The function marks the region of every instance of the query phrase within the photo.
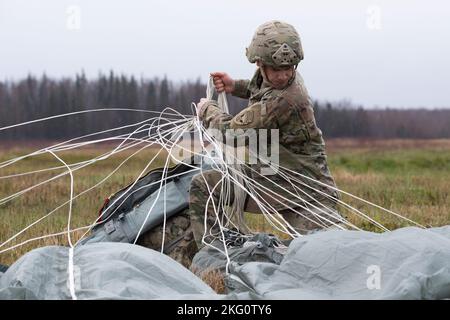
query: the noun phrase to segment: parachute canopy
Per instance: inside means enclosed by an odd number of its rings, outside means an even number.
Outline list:
[[[131,244],[104,242],[75,247],[73,254],[74,293],[77,299],[295,299],[443,299],[450,298],[450,226],[426,229],[409,227],[379,234],[362,231],[325,231],[297,238],[292,241],[281,261],[255,262],[251,254],[247,255],[247,262],[238,254],[239,260],[232,261],[226,281],[230,292],[226,295],[219,295],[186,268],[170,258],[154,250]],[[0,273],[0,299],[71,299],[68,265],[70,248],[51,246],[33,250],[21,258],[4,273]],[[242,244],[242,252],[256,252],[248,249],[249,245],[259,246],[259,250],[264,250],[265,243],[256,241],[248,245]],[[217,264],[217,257],[211,260]],[[203,249],[198,255],[205,254]]]

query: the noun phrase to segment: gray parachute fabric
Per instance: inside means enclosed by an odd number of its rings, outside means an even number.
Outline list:
[[[136,245],[121,243],[98,243],[75,247],[74,252],[74,273],[75,293],[78,299],[217,299],[215,292],[187,269],[167,256],[153,250]],[[65,247],[51,246],[33,250],[21,258],[8,269],[0,278],[0,299],[71,299],[68,282],[68,271],[69,249]]]
[[[252,262],[240,265],[232,264],[230,272],[233,279],[241,284],[241,292],[244,292],[243,287],[254,296],[266,299],[450,299],[450,225],[441,228],[423,229],[410,227],[380,234],[362,231],[325,231],[298,238],[292,241],[284,258],[280,265]],[[244,297],[248,296],[245,292]]]
[[[185,161],[174,167],[169,169],[168,177],[164,187],[160,188],[161,173],[162,169],[157,169],[150,172],[139,180],[133,187],[123,189],[111,198],[111,205],[103,209],[102,223],[92,230],[91,235],[83,240],[81,244],[95,243],[100,242],[123,242],[132,243],[136,238],[142,226],[142,234],[161,224],[165,220],[181,212],[188,207],[190,182],[194,176],[204,170],[210,169],[211,165],[207,161],[203,161],[197,156],[185,160]]]
[[[267,262],[276,264],[280,264],[286,249],[280,247],[282,244],[275,236],[262,233],[247,237],[225,230],[224,235],[227,240],[227,250],[229,258],[235,265],[241,265],[250,262]],[[194,257],[192,262],[191,269],[198,273],[209,270],[216,270],[225,273],[228,260],[226,256],[222,253],[224,249],[223,243],[219,240],[215,240],[211,246],[204,246]],[[221,251],[217,250],[218,247]]]
[[[439,228],[423,229],[408,227],[380,234],[362,231],[323,231],[292,240],[281,262],[256,262],[249,256],[252,262],[239,261],[231,262],[228,278],[234,285],[234,290],[227,295],[218,295],[191,272],[172,259],[156,251],[136,245],[120,243],[99,243],[76,247],[74,253],[74,266],[75,292],[78,299],[312,299],[450,299],[450,225]],[[71,299],[68,284],[68,248],[52,246],[33,250],[14,263],[0,278],[0,299]],[[260,238],[264,242],[265,235]]]

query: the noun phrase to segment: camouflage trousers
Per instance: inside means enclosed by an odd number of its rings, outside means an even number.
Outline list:
[[[138,238],[137,244],[149,248],[160,251],[163,246],[163,253],[169,256],[187,268],[190,267],[192,260],[198,249],[193,237],[190,218],[186,208],[186,210],[167,219],[164,230],[162,224],[148,231]],[[163,231],[165,236],[163,245]]]
[[[189,212],[193,236],[199,249],[203,247],[202,239],[205,234],[205,242],[210,243],[216,236],[220,235],[220,228],[218,222],[220,219],[223,226],[223,213],[216,214],[214,209],[213,202],[217,208],[220,199],[222,190],[220,181],[222,177],[221,173],[213,170],[209,170],[195,176],[191,182],[190,191]],[[303,234],[339,223],[342,218],[336,210],[336,201],[323,196],[319,198],[316,194],[314,200],[315,206],[304,202],[296,204],[292,201],[267,199],[271,197],[264,197],[298,233]],[[244,211],[252,213],[261,214],[261,210],[255,201],[251,197],[247,195]],[[273,183],[270,187],[274,199],[280,194],[284,197],[290,198],[299,202],[297,198],[282,193],[282,188],[277,188]],[[232,204],[234,200],[234,194],[232,187],[228,205]],[[205,209],[206,211],[206,229],[205,226]],[[206,204],[209,198],[209,203],[206,209]],[[211,200],[209,190],[213,190],[211,193]]]

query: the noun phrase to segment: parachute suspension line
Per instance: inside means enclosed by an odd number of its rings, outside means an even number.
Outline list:
[[[309,180],[315,183],[349,195],[352,197],[379,208],[391,213],[396,216],[400,218],[404,219],[417,225],[423,228],[424,227],[409,219],[377,205],[353,195],[340,189],[328,185],[322,182],[297,172],[274,163],[270,163],[270,165],[273,170],[277,170],[285,179],[292,180],[332,200],[335,200],[354,213],[358,214],[364,219],[368,221],[378,227],[384,231],[390,231],[382,225],[359,210],[353,207],[339,199],[336,199],[328,194],[307,184],[299,179],[293,176],[291,172]],[[294,185],[296,189],[300,190],[311,198],[313,198],[296,186]],[[288,171],[286,176],[282,171]],[[352,226],[357,230],[361,230],[353,225]],[[253,171],[262,176],[253,169],[248,167]],[[350,222],[347,221],[346,224]],[[268,178],[264,176],[264,178]]]
[[[67,234],[67,230],[65,230],[60,232],[49,234],[42,236],[31,238],[20,243],[4,249],[0,250],[0,254],[4,253],[11,250],[15,249],[29,243],[36,241],[59,236]],[[84,230],[89,228],[91,226],[84,226],[79,228],[71,229],[70,231],[71,233],[75,233],[81,230]]]
[[[102,219],[104,214],[110,206],[114,205],[123,195],[122,195],[112,203],[108,205],[105,209],[95,220],[89,227],[87,231],[80,237],[76,244],[77,246],[81,240],[97,225],[99,220]],[[150,147],[153,144],[149,144],[140,149],[127,158],[117,167],[105,178],[98,184],[93,187],[97,187],[100,185],[99,184],[103,183],[109,178],[126,162],[132,157],[134,156],[143,150]],[[152,160],[154,159],[161,153],[162,149],[160,149],[155,155],[153,159],[149,162],[139,175],[138,177],[129,188],[128,190],[132,188],[143,173],[149,166]],[[104,220],[105,222],[109,220],[109,216],[108,218]],[[125,198],[122,203],[126,200]],[[113,213],[117,210],[116,208]]]
[[[285,172],[290,169],[280,166],[281,170],[287,169],[284,171],[280,171],[281,176],[289,181],[292,186],[293,184],[295,194],[290,194],[295,196],[299,199],[304,203],[306,202],[304,198],[303,200],[298,192],[299,191],[304,194],[309,198],[314,201],[318,202],[322,208],[315,206],[314,203],[309,202],[309,205],[318,210],[322,213],[326,215],[332,216],[334,219],[338,218],[339,222],[343,223],[349,227],[359,230],[360,229],[342,217],[331,215],[327,212],[321,208],[331,210],[323,204],[316,200],[302,189],[294,185],[291,180],[298,182],[305,187],[314,190],[330,199],[336,200],[340,203],[344,205],[351,210],[361,215],[361,216],[385,231],[389,231],[388,229],[379,223],[375,220],[369,217],[357,209],[349,205],[344,202],[329,195],[313,187],[298,179],[289,172]],[[245,180],[248,184],[249,188],[242,187],[241,190],[245,190],[257,203],[262,208],[266,218],[270,223],[270,218],[273,215],[267,214],[267,210],[264,210],[264,204],[255,197],[251,195],[255,190],[251,188],[252,181],[250,181],[244,177]],[[313,214],[317,218],[321,220],[326,220],[341,229],[345,229],[341,226],[336,224],[332,221],[330,221],[322,216],[313,212],[308,208],[302,207]],[[321,185],[328,186],[328,185],[309,177],[299,174],[305,177],[316,183]],[[267,192],[263,190],[265,186],[259,186],[259,189],[267,194],[272,198],[275,198]],[[261,196],[261,200],[265,201],[266,205],[270,206],[265,199]],[[238,181],[233,181],[235,186],[239,185]],[[207,138],[207,132],[202,136]],[[291,192],[285,188],[281,188],[288,192]],[[226,163],[223,164],[229,169]],[[290,201],[294,204],[298,205],[297,203]],[[284,200],[291,201],[288,199],[284,198]],[[394,215],[401,217],[400,215],[396,214]],[[342,191],[340,190],[336,188],[337,191]],[[201,139],[202,142],[205,139]],[[210,157],[209,153],[207,156]],[[300,173],[294,172],[296,174]],[[225,176],[228,178],[230,176]],[[282,216],[280,217],[284,220]],[[223,202],[222,205],[223,208]]]
[[[70,176],[70,197],[68,218],[67,229],[67,234],[69,246],[70,246],[69,251],[68,271],[69,277],[69,290],[73,301],[78,299],[75,292],[74,275],[74,264],[73,260],[74,252],[74,248],[71,240],[70,229],[70,225],[72,213],[73,194],[74,180],[72,171],[65,161],[58,156],[51,150],[48,151],[62,163],[66,166],[69,172]]]
[[[253,187],[253,181],[249,179],[245,181],[247,186],[241,185],[239,181],[233,181],[237,184],[250,195],[251,198],[257,203],[261,210],[265,218],[275,229],[292,237],[296,237],[291,232],[286,228],[290,226],[285,224],[278,219],[280,219],[286,222],[280,213],[271,205],[263,198],[259,199],[258,194]],[[278,228],[279,225],[283,229]],[[292,231],[296,234],[295,230]]]
[[[205,205],[204,218],[204,233],[202,237],[202,243],[209,247],[213,248],[224,254],[227,260],[226,266],[225,270],[228,275],[229,271],[229,266],[230,260],[228,252],[228,248],[226,244],[226,241],[224,233],[224,228],[221,222],[221,218],[215,203],[214,200],[213,194],[218,185],[222,183],[226,176],[222,176],[222,178],[210,189],[209,185],[205,178],[202,169],[201,175],[208,190],[209,195]],[[215,224],[217,223],[219,226],[219,231],[221,236],[220,239],[223,245],[223,250],[219,248],[212,245],[212,241],[211,243],[206,242],[205,240],[208,223],[207,224],[208,214],[208,208],[210,201],[212,206],[215,217]],[[209,230],[209,234],[214,239],[216,238],[214,234],[212,234],[213,225]]]
[[[234,180],[233,183],[234,186],[236,191],[235,194],[243,194],[243,203],[245,200],[245,195],[251,193],[243,186],[243,182],[245,179],[247,183],[250,184],[248,178],[243,174],[242,173],[242,168],[239,169],[241,170],[237,170],[233,168],[231,168],[235,170],[230,170],[231,166],[227,166],[227,165],[226,161],[223,161],[223,163],[226,169],[225,170],[225,174],[223,170],[222,172],[222,176],[223,175],[229,179],[226,179],[226,183],[221,185],[228,186],[230,185],[231,180]],[[230,194],[229,190],[225,187],[223,191],[226,195],[225,198],[228,198]],[[212,96],[212,95],[208,89],[207,91],[207,96],[210,100]],[[220,147],[216,144],[215,145],[215,150],[217,150],[222,151]],[[236,204],[237,202],[235,198],[233,202],[234,208],[235,210],[236,208]],[[259,206],[261,206],[261,202],[255,197],[254,198],[258,204],[259,201]],[[209,90],[212,86],[211,85],[211,80],[209,83]],[[227,221],[231,221],[230,217],[227,216]],[[241,208],[242,215],[241,216],[243,215],[243,204]],[[216,153],[223,154],[223,152],[222,152],[218,152]],[[207,135],[206,131],[203,137]],[[280,217],[284,220],[282,216],[280,214]],[[234,175],[231,178],[230,175]],[[235,181],[239,179],[241,180],[239,181]],[[226,215],[226,212],[224,212],[224,215]],[[223,206],[223,201],[222,203],[222,208]],[[199,131],[201,132],[201,128]],[[203,141],[203,139],[200,140]],[[209,153],[208,156],[210,156]]]
[[[288,177],[301,185],[318,193],[331,200],[335,199],[337,203],[343,205],[345,209],[346,209],[372,224],[380,228],[381,230],[386,231],[390,231],[389,229],[384,226],[361,211],[355,208],[343,201],[339,199],[337,199],[322,191],[313,187],[301,180],[294,176],[287,173]],[[352,224],[352,227],[357,230],[361,230],[361,229],[357,227]],[[283,170],[285,169],[280,169]]]
[[[120,200],[124,195],[128,194],[128,191],[131,190],[138,181],[144,174],[153,162],[162,151],[163,147],[161,146],[160,150],[154,155],[152,159],[148,162],[144,168],[140,173],[138,176],[122,195],[116,199],[112,203],[108,204],[107,208],[102,212],[102,213],[95,221],[92,225],[92,229],[94,226],[98,221],[98,220],[102,219],[104,214],[106,213],[108,209]],[[111,217],[116,211],[126,200],[130,195],[128,195],[116,208],[111,214],[109,217]],[[173,129],[171,129],[164,133],[164,135],[168,135],[172,133],[173,130],[174,132],[177,128]],[[89,229],[79,240],[78,242],[87,235],[87,234],[91,229]],[[152,141],[150,145],[156,144],[157,140],[153,141]],[[162,182],[165,179],[161,179]],[[135,240],[136,242],[137,240],[137,236]]]
[[[298,172],[291,170],[287,168],[281,168],[294,174],[298,175],[311,181],[313,181],[320,185],[328,187],[334,190],[338,191],[351,197],[355,199],[377,208],[393,215],[397,217],[405,220],[416,225],[417,226],[422,228],[426,227],[422,225],[397,213],[364,199],[345,191],[328,185],[324,183],[304,175]]]
[[[279,195],[277,196],[280,198],[293,204],[295,206],[291,207],[282,202],[281,200],[276,198],[271,194],[270,189],[255,181],[254,182],[248,181],[250,183],[257,187],[257,189],[263,191],[264,195],[265,194],[280,204],[283,204],[286,208],[291,210],[295,212],[299,215],[313,223],[319,226],[324,227],[326,225],[322,225],[318,223],[319,222],[313,220],[309,217],[304,215],[303,213],[299,212],[294,209],[296,205],[312,214],[313,216],[317,217],[318,215],[314,212],[306,207],[301,205],[298,203],[283,196]],[[320,217],[323,219],[332,224],[334,224],[335,223],[323,217]],[[288,192],[292,195],[295,195],[288,190],[284,188],[283,188],[283,190]],[[304,199],[300,197],[299,200],[303,202],[305,200]],[[285,220],[282,216],[277,213],[284,220]],[[269,192],[268,192],[264,190],[269,190]],[[264,197],[260,198],[264,199]]]
[[[63,160],[51,150],[49,150],[49,154],[50,153],[57,159],[66,166],[69,172],[70,178],[70,193],[69,204],[68,217],[67,230],[67,234],[69,246],[73,249],[73,245],[71,240],[70,231],[70,225],[72,213],[73,196],[74,182],[73,172],[72,171],[65,161]]]
[[[1,254],[5,252],[16,248],[31,242],[43,239],[61,235],[68,233],[64,231],[62,232],[56,233],[34,238],[30,239],[18,244],[0,251]],[[28,228],[44,219],[50,214],[51,214],[62,207],[68,203],[67,201],[49,213],[48,215],[41,218],[37,221],[25,229],[24,229],[13,237],[9,239],[0,245],[0,248],[28,229]],[[85,235],[90,231],[92,227],[94,227],[99,224],[95,222],[93,224],[75,229],[73,229],[69,232],[73,232],[88,229],[88,232],[85,233],[74,246],[77,246],[78,242],[82,240]],[[159,180],[149,184],[145,185],[134,191],[127,196],[127,198],[135,192],[139,191],[143,188],[148,187],[160,182]],[[80,196],[98,186],[96,185],[86,190],[74,197],[74,201],[78,196]],[[181,173],[171,176],[173,177],[180,176],[186,173],[198,170],[197,168]],[[103,220],[108,222],[109,217]],[[115,173],[113,172],[108,175],[108,177]],[[142,147],[147,148],[148,146]],[[139,149],[136,153],[140,151]],[[124,161],[122,164],[126,162]],[[118,168],[114,169],[117,170]],[[106,178],[103,179],[106,180]]]
[[[307,184],[306,185],[303,181],[296,179],[292,179],[296,182],[306,187],[323,195],[332,200],[336,200],[335,198]],[[380,224],[376,221],[365,215],[361,212],[358,210],[353,208],[355,210],[356,210],[368,220],[372,223],[376,225],[385,231],[389,231],[387,228]],[[353,226],[356,230],[360,229],[358,228],[343,218],[337,216],[333,216],[333,217],[338,219],[343,223],[349,226]],[[338,203],[342,203],[352,208],[352,207],[340,200],[337,200]],[[324,205],[323,205],[325,209],[332,210]],[[323,219],[323,217],[318,216],[319,219]],[[334,225],[341,228],[342,229],[343,228],[338,225]],[[330,215],[331,214],[324,212],[328,215]],[[309,204],[313,205],[312,203]],[[286,191],[289,192],[291,191]]]
[[[144,128],[149,125],[144,125],[127,135],[129,136],[121,143],[112,151],[100,156],[96,157],[96,158],[75,164],[70,165],[74,166],[78,164],[83,164],[74,169],[74,171],[85,167],[98,161],[108,159],[112,154],[113,156],[127,140],[131,139],[131,136],[140,131],[141,128]],[[0,204],[3,204],[41,185],[68,174],[68,171],[66,171],[41,183],[25,189],[7,197],[3,199],[0,199]],[[43,150],[39,152],[39,154],[43,153],[48,152],[48,150],[57,151],[62,151],[67,150],[72,148],[62,148],[60,147],[56,150],[50,147]],[[84,142],[83,146],[92,143],[90,142]],[[106,141],[103,139],[99,141]],[[139,141],[143,141],[141,138]],[[144,131],[146,130],[141,130]],[[18,157],[21,158],[23,157]]]
[[[157,113],[156,111],[152,111],[143,109],[127,108],[102,108],[98,109],[95,109],[85,110],[67,113],[51,116],[34,120],[28,121],[13,125],[2,127],[0,127],[0,131],[2,131],[22,126],[31,124],[50,120],[65,117],[81,114],[98,112],[111,111],[117,112],[118,111],[138,112],[147,113]]]
[[[73,176],[73,172],[69,165],[57,155],[55,154],[55,150],[47,149],[47,151],[53,155],[57,159],[67,168],[71,178],[70,190],[69,211],[68,220],[67,233],[69,245],[70,246],[69,251],[68,271],[69,275],[69,288],[72,299],[75,300],[77,299],[75,292],[74,273],[73,259],[74,247],[71,240],[70,233],[71,232],[70,228],[70,224],[72,212],[73,194],[73,187],[74,181]],[[112,154],[114,154],[121,146],[125,141],[118,145],[118,147],[113,150]]]
[[[81,192],[73,197],[73,201],[79,197],[101,185],[103,183],[110,177],[126,162],[134,156],[146,148],[150,147],[148,145],[143,147],[128,157],[117,167],[109,174],[103,179],[99,182],[93,186]],[[69,201],[65,202],[31,224],[18,233],[7,240],[4,243],[0,244],[0,248],[4,246],[6,244],[13,240],[18,236],[36,224],[45,219],[55,212],[69,203]],[[39,240],[42,238],[34,238],[34,240]],[[25,244],[29,242],[27,242],[22,243]]]
[[[223,145],[207,132],[197,116],[185,116],[170,107],[160,112],[135,109],[109,109],[105,108],[80,111],[43,118],[1,128],[0,131],[38,122],[85,113],[111,111],[144,112],[156,113],[156,116],[136,123],[83,135],[33,152],[29,154],[5,161],[0,163],[0,168],[6,167],[26,158],[50,153],[64,165],[61,166],[2,176],[0,180],[63,169],[67,170],[51,178],[15,193],[0,200],[0,205],[12,200],[44,184],[69,174],[71,178],[71,188],[70,199],[34,222],[12,237],[0,244],[0,249],[24,232],[64,206],[69,205],[68,225],[65,231],[28,240],[0,251],[0,253],[16,248],[26,243],[52,236],[67,234],[70,247],[69,256],[69,279],[72,299],[76,299],[74,283],[73,264],[73,248],[97,225],[109,208],[120,202],[113,212],[103,220],[109,220],[119,207],[135,192],[149,185],[130,192],[137,182],[154,162],[163,150],[167,153],[160,179],[151,183],[151,185],[159,184],[157,199],[162,195],[164,202],[164,213],[161,253],[164,248],[166,222],[167,216],[166,210],[168,171],[170,160],[180,163],[173,153],[175,147],[186,150],[200,157],[201,165],[205,161],[210,162],[212,170],[221,173],[221,179],[213,186],[209,185],[201,167],[192,166],[192,171],[199,170],[208,191],[204,215],[204,232],[202,236],[202,243],[223,253],[227,259],[226,270],[227,274],[230,261],[224,230],[233,227],[245,233],[251,232],[245,222],[244,211],[245,200],[247,196],[255,201],[268,223],[277,230],[293,238],[301,236],[275,208],[273,202],[283,205],[286,209],[326,229],[328,224],[344,230],[343,224],[349,228],[361,230],[341,216],[332,215],[333,210],[309,194],[306,190],[313,190],[327,199],[334,200],[352,212],[383,230],[388,231],[384,226],[354,207],[320,190],[320,186],[332,189],[422,227],[417,223],[392,211],[278,164],[269,162],[269,167],[277,170],[282,178],[287,180],[292,189],[279,186],[271,180],[240,160]],[[131,158],[152,145],[160,146],[159,150],[138,175],[130,186],[114,202],[109,204],[91,225],[71,230],[72,203],[75,199],[100,186]],[[74,172],[136,146],[140,148],[123,161],[98,183],[74,196]],[[58,152],[70,150],[109,141],[120,141],[116,147],[109,151],[91,159],[68,164],[57,155]],[[201,152],[189,150],[180,144],[183,134],[192,131],[199,133]],[[278,194],[266,186],[246,175],[243,170],[254,171],[289,196]],[[223,92],[218,95],[219,108],[224,112],[229,113],[226,96]],[[125,129],[128,133],[85,141],[80,140]],[[149,210],[134,241],[136,243],[155,205],[156,200]],[[214,87],[211,77],[206,90],[207,99],[213,99]],[[71,235],[76,230],[87,230],[72,246]],[[216,220],[208,232],[207,220],[210,213]],[[224,249],[212,245],[218,236]],[[214,194],[218,189],[222,190],[217,198]],[[219,232],[213,232],[213,227],[218,227]],[[212,237],[212,241],[206,241],[207,236]],[[206,147],[212,146],[212,152]],[[229,159],[234,160],[230,165]],[[129,128],[136,129],[129,132]]]
[[[158,193],[155,199],[158,199],[160,195],[162,183],[163,183],[163,179],[167,176],[168,167],[169,165],[169,161],[172,157],[172,150],[176,144],[181,138],[183,134],[188,128],[188,126],[185,126],[178,135],[175,141],[172,145],[168,150],[163,142],[164,137],[160,136],[160,140],[159,140],[161,144],[168,152],[163,170],[161,183],[158,189]],[[156,204],[156,201],[154,201],[145,218],[141,226],[133,243],[136,243],[153,209]],[[164,221],[163,226],[162,243],[161,252],[163,252],[164,248],[165,232],[166,214],[165,210],[164,211]],[[166,209],[166,182],[164,185],[164,209]]]
[[[225,196],[224,202],[228,205],[223,206],[223,210],[228,216],[227,222],[232,222],[236,216],[237,228],[240,232],[249,233],[249,229],[245,223],[244,212],[244,208],[247,194],[244,189],[235,184],[231,184],[230,179],[226,179],[222,185]],[[239,184],[243,186],[243,166],[235,161],[233,161],[231,166],[227,162],[227,152],[225,152],[228,147],[225,145],[223,150],[216,142],[215,147],[216,154],[222,155],[223,164],[224,168],[223,172],[227,172],[227,176],[232,176],[234,181],[239,180]],[[223,91],[218,94],[218,105],[222,112],[229,114],[229,108],[225,92]],[[213,77],[210,76],[206,92],[207,99],[212,100],[215,88],[213,82]],[[234,201],[231,201],[231,188],[233,188]],[[234,151],[233,154],[233,159],[234,158]]]
[[[162,184],[164,180],[163,180],[166,175],[168,165],[169,165],[170,156],[173,146],[172,146],[167,157],[163,168],[163,172],[161,181],[160,185],[158,189],[158,193],[156,197],[156,199],[158,199],[161,191]],[[142,224],[133,243],[134,244],[136,243],[141,233],[143,228],[149,217],[153,209],[156,204],[156,201],[154,201],[146,216],[143,223]],[[162,142],[163,138],[160,136],[158,141]],[[165,230],[163,230],[163,238],[164,236]],[[149,164],[153,162],[153,158],[152,160]],[[162,144],[162,145],[164,149],[164,144]],[[145,172],[143,170],[142,174]],[[138,180],[141,177],[139,176]],[[134,181],[137,182],[137,180]],[[177,140],[178,141],[179,137]]]
[[[297,189],[303,193],[311,199],[315,201],[309,203],[310,205],[324,214],[335,219],[341,220],[340,222],[348,225],[358,229],[357,227],[350,223],[344,218],[337,215],[333,215],[314,205],[313,202],[316,201],[325,209],[331,212],[335,211],[320,202],[316,200],[306,192],[293,184],[291,180],[291,177],[285,174],[280,170],[273,165],[271,165],[271,169],[276,170],[285,180],[290,182],[297,194],[293,194],[293,193],[287,189],[280,186],[278,187],[292,195],[302,202],[306,204],[307,202],[298,194]],[[247,166],[249,170],[270,182],[276,185],[275,183],[266,176],[258,172],[249,166]],[[300,183],[305,186],[310,188],[315,191],[327,195],[330,199],[334,200],[335,198],[322,192],[319,190],[313,188],[301,181],[297,180],[296,182]],[[313,214],[317,219],[323,220],[323,217],[310,210],[304,206],[298,205],[300,207],[307,210],[308,212]],[[332,224],[340,229],[344,229],[342,227],[334,223]],[[302,214],[294,210],[298,214],[302,215]],[[325,227],[323,224],[319,226]],[[272,199],[274,197],[270,195]]]
[[[22,190],[14,194],[2,199],[0,199],[0,205],[12,200],[17,197],[35,188],[45,184],[63,176],[64,176],[69,173],[69,171],[65,171],[45,181],[44,181]],[[87,161],[75,167],[72,171],[76,171],[83,168],[88,166],[98,161],[108,159],[111,155],[115,154],[120,147],[126,140],[124,140],[121,144],[112,151],[107,153],[103,155]],[[50,150],[55,151],[48,147],[47,152]],[[129,134],[132,135],[133,133]],[[44,153],[46,152],[41,152]]]
[[[73,200],[80,196],[97,187],[109,178],[116,171],[128,160],[139,152],[148,147],[153,143],[150,144],[139,150],[130,156],[124,161],[105,178],[101,181],[92,187],[85,190],[76,196],[71,200]],[[27,230],[50,215],[70,202],[71,201],[67,201],[55,209],[53,210],[43,217],[34,222],[30,225],[0,245],[0,248],[14,239],[19,235]],[[101,156],[100,159],[105,159],[112,155],[116,153],[134,146],[149,140],[139,139],[135,139],[140,142],[136,143],[133,143],[119,151],[120,145],[111,152]],[[56,148],[48,147],[34,153],[34,154],[43,153],[49,150],[55,151]],[[93,163],[99,160],[98,157],[91,161],[87,160],[87,164]],[[40,237],[29,239],[32,241],[39,240],[47,236],[42,236],[44,237]],[[12,247],[15,248],[31,241],[27,240],[23,243]],[[125,143],[125,141],[129,139],[134,139],[131,137],[134,133],[130,133],[128,139],[123,139]],[[62,147],[63,143],[60,143],[54,146]],[[115,129],[110,129],[102,132],[97,132],[101,133],[114,130]],[[92,141],[89,141],[82,144],[88,144],[92,143]],[[133,132],[135,133],[142,131],[138,129]],[[97,141],[103,141],[112,138],[107,138]],[[65,150],[67,148],[61,148],[57,151]],[[144,123],[149,120],[145,120],[147,121],[139,122],[138,124]],[[1,251],[3,252],[12,248],[8,248]],[[125,127],[129,127],[134,125],[123,126]],[[72,166],[75,164],[69,165],[65,164],[68,166]],[[79,169],[80,168],[76,168],[72,171]],[[180,121],[186,121],[185,119]],[[72,141],[76,139],[72,139]],[[74,146],[70,147],[71,148]],[[20,157],[23,158],[25,157]],[[85,228],[80,228],[83,229]]]
[[[67,143],[83,139],[89,137],[106,133],[120,130],[135,126],[138,126],[150,121],[155,118],[152,118],[142,121],[129,125],[122,126],[96,132],[84,135],[77,137],[55,144],[55,145],[38,150],[26,155],[5,161],[0,163],[0,168],[2,168],[16,162],[28,157],[38,155],[47,152],[48,149],[56,150],[57,147],[66,145]],[[91,141],[86,142],[91,144]],[[45,117],[44,120],[40,120],[43,121],[46,119]],[[182,121],[184,120],[177,120]],[[178,121],[173,122],[175,123]],[[23,124],[18,124],[21,125]]]
[[[230,168],[222,157],[218,159],[211,156],[204,146],[203,140],[204,141],[208,140],[214,147],[216,154],[223,154],[222,150],[213,138],[210,137],[204,128],[200,127],[199,132],[201,139],[200,139],[203,149],[206,150],[207,157],[220,167],[225,167],[226,168],[218,171],[222,173],[222,177],[221,182],[223,186],[224,184],[223,180],[226,179],[227,184],[229,185],[231,181],[232,181],[237,190],[245,191],[256,200],[258,199],[252,195],[246,189],[242,182],[246,179],[249,180],[240,172],[235,172],[238,171],[234,168]],[[223,233],[223,227],[220,222],[219,213],[213,200],[212,203],[213,210],[216,216],[216,223],[218,223],[220,228],[223,243],[225,240]],[[206,222],[207,210],[209,203],[213,198],[212,193],[210,189],[210,194],[208,198],[208,202],[205,209],[205,224]],[[225,221],[231,221],[230,217],[227,214],[225,210],[222,215],[228,219]],[[228,197],[226,196],[229,195],[229,191],[222,191],[227,194],[221,199]],[[243,181],[237,181],[237,177],[243,177]],[[206,245],[210,245],[204,241],[205,237],[204,233],[202,240]],[[227,252],[223,252],[227,257],[229,259]],[[220,161],[220,163],[217,163],[216,159]],[[233,173],[235,177],[230,177]],[[224,243],[224,248],[228,248],[227,247]],[[222,251],[218,248],[214,248],[220,251]],[[208,188],[209,189],[208,183],[206,184]],[[223,202],[222,203],[222,207],[224,207]],[[206,224],[205,226],[205,231],[206,233]],[[218,186],[216,184],[215,188]],[[240,211],[243,213],[243,210]]]

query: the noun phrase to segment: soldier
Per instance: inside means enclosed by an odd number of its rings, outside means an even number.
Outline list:
[[[259,26],[246,52],[249,61],[259,67],[251,80],[233,80],[228,74],[221,72],[211,73],[217,92],[224,91],[238,97],[248,99],[250,105],[234,117],[221,111],[215,101],[202,99],[197,106],[197,114],[205,127],[222,130],[231,129],[279,129],[279,156],[280,166],[311,178],[307,179],[297,176],[304,184],[296,184],[297,188],[279,172],[269,176],[263,176],[256,170],[252,170],[248,173],[251,179],[270,189],[270,194],[260,194],[296,231],[302,234],[334,224],[342,219],[336,210],[338,194],[335,190],[335,183],[328,168],[324,142],[321,131],[316,125],[312,103],[301,77],[296,71],[299,63],[303,58],[303,51],[298,33],[292,25],[279,21],[270,21]],[[221,193],[220,184],[216,186],[221,178],[221,173],[216,171],[208,171],[193,177],[190,190],[190,206],[189,211],[193,233],[198,248],[203,247],[202,238],[205,234],[207,239],[210,232],[218,234],[216,217],[211,202],[218,203]],[[247,196],[245,210],[255,213],[261,213],[260,208],[253,199]],[[213,187],[217,186],[212,193],[212,199],[207,209],[207,229],[205,233],[205,207]],[[232,192],[230,200],[232,203],[234,195]]]

